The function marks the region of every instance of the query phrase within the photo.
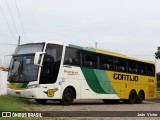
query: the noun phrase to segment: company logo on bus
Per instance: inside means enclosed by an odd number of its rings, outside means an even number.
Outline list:
[[[68,75],[78,75],[78,71],[71,70],[73,71],[64,70],[64,74],[65,73]]]
[[[120,80],[129,81],[133,81],[138,82],[138,76],[134,76],[122,74],[119,74],[115,73],[114,75],[113,73],[113,78],[116,80]]]
[[[58,90],[57,88],[55,89],[48,89],[48,91],[44,91],[44,93],[46,93],[48,97],[53,97],[55,92]]]

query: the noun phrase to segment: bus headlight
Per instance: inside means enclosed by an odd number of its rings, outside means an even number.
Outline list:
[[[38,88],[40,86],[38,84],[34,84],[32,85],[28,85],[27,88],[30,89],[34,88]]]

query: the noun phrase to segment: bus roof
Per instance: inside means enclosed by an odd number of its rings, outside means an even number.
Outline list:
[[[118,57],[128,59],[137,61],[142,62],[151,63],[152,64],[156,64],[152,61],[146,60],[137,59],[137,58],[130,57],[126,55],[114,52],[113,52],[106,50],[96,48],[92,47],[83,47],[76,45],[69,44],[69,46],[75,48],[84,50],[98,53],[109,55]]]
[[[114,52],[113,52],[106,50],[96,48],[92,47],[87,47],[94,50],[98,53],[106,54],[109,55],[118,57],[128,59],[137,61],[150,63],[155,64],[153,61],[145,60],[138,59],[136,58],[130,57],[126,55]]]
[[[115,52],[114,52],[107,50],[100,49],[92,47],[83,47],[78,45],[68,44],[62,42],[56,41],[36,41],[38,42],[27,43],[27,44],[42,43],[47,43],[56,44],[70,46],[71,47],[80,49],[88,51],[95,52],[103,54],[105,54],[118,57],[128,59],[137,61],[150,63],[155,64],[153,61],[145,60],[138,59],[136,58],[130,57],[126,55]]]
[[[21,45],[33,44],[42,43],[46,43],[55,44],[64,45],[65,43],[57,41],[35,41],[33,42],[22,44]]]

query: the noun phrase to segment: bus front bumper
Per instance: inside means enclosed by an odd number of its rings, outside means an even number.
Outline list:
[[[13,96],[17,97],[30,98],[34,98],[32,99],[38,98],[38,88],[29,89],[21,90],[16,90],[9,88],[7,88],[7,94]]]

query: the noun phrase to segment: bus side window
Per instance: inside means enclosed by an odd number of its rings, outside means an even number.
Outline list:
[[[64,63],[67,64],[72,64],[72,58],[65,58],[65,59]]]
[[[150,76],[155,76],[155,74],[154,65],[150,64],[147,64],[146,67],[146,74]]]
[[[138,62],[138,74],[145,75],[146,75],[146,64],[141,62]]]
[[[127,61],[128,65],[128,72],[130,73],[134,73],[134,74],[138,73],[138,69],[137,62],[135,61],[129,60]]]
[[[97,64],[98,60],[97,59],[97,55],[94,53],[89,52],[85,51],[84,54],[84,66],[87,67],[97,68],[98,67]]]
[[[126,72],[126,60],[124,59],[117,58],[116,63],[116,71],[125,72]]]
[[[115,66],[114,58],[110,56],[106,55],[102,55],[101,53],[100,58],[100,68],[106,70],[114,70],[114,64]]]
[[[137,71],[141,74],[142,74],[145,72],[141,69]]]
[[[81,60],[80,62],[81,57],[80,59],[82,51],[78,49],[66,47],[65,56],[64,60],[64,64],[68,65],[72,65],[77,66],[81,65]]]
[[[109,69],[110,67],[110,65],[108,64],[101,64],[101,68],[104,69]]]

